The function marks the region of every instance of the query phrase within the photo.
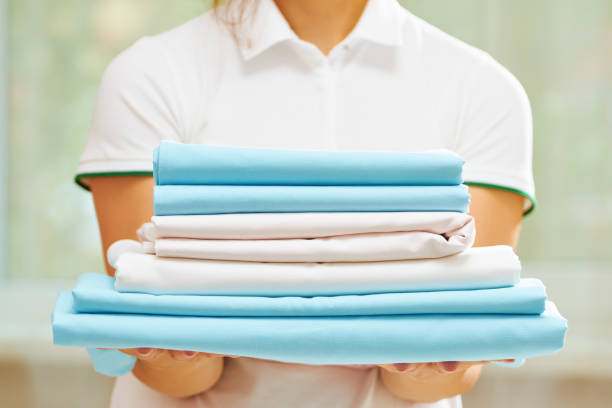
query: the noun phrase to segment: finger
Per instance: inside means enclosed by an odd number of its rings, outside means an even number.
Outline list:
[[[377,366],[389,372],[395,373],[396,371],[395,366],[394,368],[393,364],[381,364]]]
[[[445,361],[443,362],[437,363],[437,365],[436,366],[442,370],[442,373],[452,373],[458,370],[461,365],[461,363],[457,361]]]
[[[501,362],[511,364],[516,362],[516,360],[514,359],[505,359],[501,360],[493,360],[496,362]]]
[[[200,353],[206,355],[206,357],[211,358],[220,357],[237,358],[241,356],[236,355],[230,355],[211,353]]]
[[[205,353],[200,353],[193,351],[172,350],[168,350],[171,357],[175,360],[180,361],[188,361],[190,360],[194,361],[203,358]]]
[[[145,347],[141,347],[142,348],[119,349],[119,351],[137,358],[141,360],[149,360],[158,357],[161,351],[162,350],[151,348]]]
[[[473,366],[486,364],[491,361],[485,360],[480,361],[463,362],[451,361],[447,361],[435,363],[432,363],[432,368],[440,374],[450,374],[462,371],[464,371]]]
[[[421,364],[415,363],[397,363],[393,364],[388,364],[378,365],[382,368],[390,372],[397,373],[412,373],[418,370]]]

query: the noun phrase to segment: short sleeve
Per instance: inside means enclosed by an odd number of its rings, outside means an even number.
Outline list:
[[[162,45],[149,37],[143,37],[112,60],[104,72],[98,90],[92,121],[85,148],[80,159],[75,179],[78,184],[88,189],[87,180],[91,177],[122,175],[152,175],[152,159],[154,150],[161,140],[171,140],[178,141],[180,134],[172,91],[172,78],[164,63]]]
[[[525,91],[517,79],[490,56],[483,53],[472,73],[467,89],[466,105],[461,120],[461,124],[457,137],[455,151],[465,159],[464,178],[466,184],[500,189],[515,192],[525,197],[524,211],[526,215],[535,208],[535,191],[532,168],[532,116],[529,101]]]

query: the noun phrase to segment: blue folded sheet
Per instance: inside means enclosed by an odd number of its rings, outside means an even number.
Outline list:
[[[457,185],[462,183],[462,173],[463,159],[449,152],[427,153],[331,151],[290,150],[180,144],[166,141],[161,143],[155,151],[153,161],[155,182],[159,185],[292,185]]]
[[[448,186],[274,186],[165,185],[154,187],[154,209],[156,215],[180,215],[240,213],[285,212],[353,212],[404,211],[446,211],[467,212],[469,204],[469,195],[466,185]]]
[[[302,297],[201,296],[167,295],[157,295],[134,293],[120,293],[114,290],[114,278],[99,274],[89,273],[81,276],[76,286],[72,292],[75,311],[83,313],[120,313],[201,316],[224,316],[228,317],[247,316],[336,316],[422,314],[460,314],[483,313],[512,314],[538,314],[544,311],[546,296],[545,286],[538,279],[524,279],[516,286],[504,288],[480,290],[400,293],[391,293],[364,295]]]
[[[371,316],[309,317],[204,317],[116,314],[99,314],[75,313],[71,293],[61,292],[52,316],[54,344],[68,346],[111,348],[151,347],[181,350],[191,350],[309,364],[373,364],[403,362],[469,361],[532,357],[555,352],[563,346],[567,322],[558,313],[552,303],[547,303],[545,312],[541,315],[474,314],[397,315]]]

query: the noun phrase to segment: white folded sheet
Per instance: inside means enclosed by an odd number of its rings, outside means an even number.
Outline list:
[[[473,218],[465,213],[452,212],[335,212],[333,213],[251,213],[173,216],[153,216],[150,223],[144,224],[139,230],[139,238],[144,241],[153,241],[160,238],[228,239],[278,239],[327,237],[351,234],[418,231],[447,236],[457,235],[453,232],[461,229],[463,234],[468,232],[473,240]]]
[[[488,247],[472,248],[458,254],[439,259],[341,263],[273,263],[163,258],[148,254],[129,252],[121,254],[116,262],[115,289],[121,292],[136,292],[158,294],[289,296],[342,295],[418,291],[478,289],[511,286],[519,281],[521,266],[518,258],[509,246],[494,246]]]
[[[144,251],[162,257],[221,260],[269,262],[356,262],[438,258],[456,254],[468,248],[473,240],[473,221],[462,228],[451,232],[450,236],[420,231],[357,234],[309,239],[225,240],[214,240],[167,238],[158,239],[152,242],[143,242]]]

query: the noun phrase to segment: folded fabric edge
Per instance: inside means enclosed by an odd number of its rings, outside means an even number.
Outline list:
[[[563,324],[557,324],[555,329],[558,333],[557,340],[549,345],[549,350],[545,353],[532,352],[517,356],[515,358],[529,358],[544,355],[554,354],[563,348],[565,341],[565,335],[567,328],[567,321],[558,312],[555,306],[552,302],[547,302],[547,312],[543,315],[556,320],[563,321]],[[58,331],[66,330],[68,328],[68,332],[75,329],[69,328],[78,318],[71,309],[70,299],[66,292],[62,292],[58,300],[54,313],[61,315],[65,315],[63,321],[64,325],[59,326]],[[54,322],[54,344],[66,346],[87,347],[110,347],[112,346],[93,344],[91,340],[76,342],[74,340],[64,339],[57,340],[55,337],[55,320]],[[501,354],[496,352],[489,356],[483,357],[481,359],[493,360],[513,358],[515,356]],[[338,364],[358,364],[353,362],[342,361],[340,359],[337,361],[328,360],[317,363],[317,365]],[[382,364],[386,362],[382,361],[373,361],[365,361],[359,364]],[[135,345],[119,344],[114,344],[113,348],[132,347]],[[244,355],[244,357],[261,358],[269,359],[269,356]],[[285,360],[287,362],[293,362],[302,363],[301,358],[294,360]],[[201,351],[206,351],[190,346],[192,350]],[[305,365],[313,363],[304,361]],[[63,332],[64,337],[69,333]],[[276,361],[285,361],[281,359],[276,359]],[[416,360],[413,362],[425,362]]]
[[[399,312],[395,313],[378,311],[378,313],[301,313],[297,314],[285,313],[275,314],[251,313],[237,314],[236,312],[227,314],[217,312],[208,314],[195,311],[193,307],[185,309],[172,309],[165,312],[157,310],[153,312],[147,313],[135,310],[132,302],[127,309],[107,305],[121,303],[121,297],[135,301],[150,301],[154,302],[158,299],[175,300],[182,297],[181,295],[162,295],[132,292],[115,292],[113,284],[115,279],[99,274],[83,274],[72,292],[72,304],[74,312],[93,314],[103,313],[114,314],[130,314],[139,313],[168,316],[215,317],[287,317],[294,316],[298,317],[351,316],[362,316],[408,315],[469,314],[515,315],[539,315],[545,311],[546,294],[544,285],[537,279],[524,279],[518,284],[522,287],[521,296],[523,306],[518,310],[498,310],[486,312],[478,312],[474,310],[458,312],[439,311],[425,312]],[[340,297],[357,297],[374,299],[378,298],[398,295],[398,293],[374,293],[376,294],[363,295],[317,296],[312,299],[328,300]],[[242,298],[263,299],[268,298],[274,303],[284,298],[291,302],[297,297],[293,296],[277,297],[251,296]],[[479,289],[460,291],[465,292],[480,291],[485,292],[488,297],[495,296],[494,292],[500,290],[507,293],[506,287],[496,289]],[[223,299],[229,297],[222,295],[204,295],[201,297],[212,299]],[[92,297],[103,303],[91,302]],[[418,296],[425,292],[413,292]],[[439,291],[447,293],[455,291]]]

